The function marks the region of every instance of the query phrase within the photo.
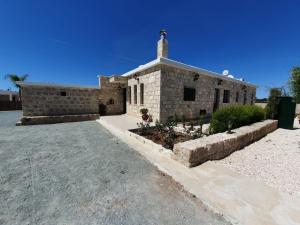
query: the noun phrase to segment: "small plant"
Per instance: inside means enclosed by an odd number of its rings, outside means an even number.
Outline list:
[[[145,135],[149,134],[150,130],[150,125],[147,121],[147,123],[139,122],[141,123],[137,123],[138,129],[139,134],[144,136]]]
[[[189,124],[190,127],[188,128],[192,131],[194,131],[194,122],[192,121],[190,121]]]
[[[168,130],[167,134],[164,140],[163,146],[169,149],[173,149],[174,143],[176,136],[176,134],[173,128],[169,129],[171,130]]]
[[[203,135],[201,128],[197,128],[199,129],[196,129],[196,131],[194,131],[192,135],[192,139],[194,139],[201,138]]]
[[[141,110],[140,108],[140,113],[142,114],[142,118],[145,122],[146,121],[149,119],[148,109],[146,108],[142,108]]]
[[[177,125],[179,121],[179,120],[178,116],[175,112],[174,119],[175,126],[177,126]]]
[[[297,116],[299,124],[300,124],[300,114],[297,115],[299,116]]]
[[[160,133],[164,131],[164,124],[162,123],[158,120],[156,120],[155,123],[155,128],[159,133],[160,131]]]

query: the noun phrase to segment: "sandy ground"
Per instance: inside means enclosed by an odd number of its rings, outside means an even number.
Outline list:
[[[294,125],[295,129],[291,130],[282,129],[278,129],[274,132],[268,135],[259,141],[241,150],[234,153],[222,160],[214,161],[214,163],[223,165],[241,174],[249,176],[262,181],[273,187],[277,188],[282,191],[290,194],[300,196],[300,127],[297,120]]]
[[[110,225],[152,225],[156,224],[171,225],[223,225],[228,224],[222,217],[210,211],[198,200],[185,192],[168,177],[160,173],[157,169],[134,150],[107,131],[95,121],[47,125],[25,126],[15,127],[15,122],[21,117],[21,112],[0,112],[0,225],[25,224],[54,225],[58,224],[79,225],[97,224]]]

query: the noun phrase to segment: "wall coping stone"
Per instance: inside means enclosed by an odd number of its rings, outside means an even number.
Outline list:
[[[252,143],[260,139],[269,133],[277,129],[278,124],[278,120],[264,120],[266,121],[258,122],[248,126],[244,126],[233,130],[233,134],[223,133],[219,133],[205,137],[197,139],[175,144],[174,146],[172,158],[180,162],[186,166],[191,167],[199,165],[209,160],[216,160],[224,158],[231,154],[233,152],[239,150]]]

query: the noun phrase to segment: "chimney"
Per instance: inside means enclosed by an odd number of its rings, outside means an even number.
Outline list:
[[[167,33],[166,30],[162,29],[160,32],[160,40],[158,41],[157,48],[157,58],[161,57],[168,58],[168,42],[166,38]]]

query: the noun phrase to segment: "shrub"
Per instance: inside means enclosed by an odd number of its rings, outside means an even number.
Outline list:
[[[140,113],[143,115],[148,114],[148,109],[146,108],[142,108],[141,110],[140,108]]]
[[[148,109],[146,108],[142,108],[141,110],[140,108],[140,113],[142,114],[142,118],[145,122],[146,121],[149,119]]]
[[[176,136],[176,134],[173,128],[169,129],[166,136],[165,137],[163,143],[164,141],[163,146],[170,149],[173,149],[174,143]]]
[[[261,121],[265,118],[265,110],[262,108],[258,106],[252,105],[231,105],[233,106],[228,106],[218,110],[214,113],[213,112],[212,119],[210,125],[210,129],[212,133],[217,133],[222,132],[233,129],[250,124]]]
[[[282,96],[282,90],[279,88],[271,88],[270,91],[268,99],[268,102],[266,108],[266,117],[272,119],[277,119],[278,115],[278,108],[279,102],[278,97]]]

